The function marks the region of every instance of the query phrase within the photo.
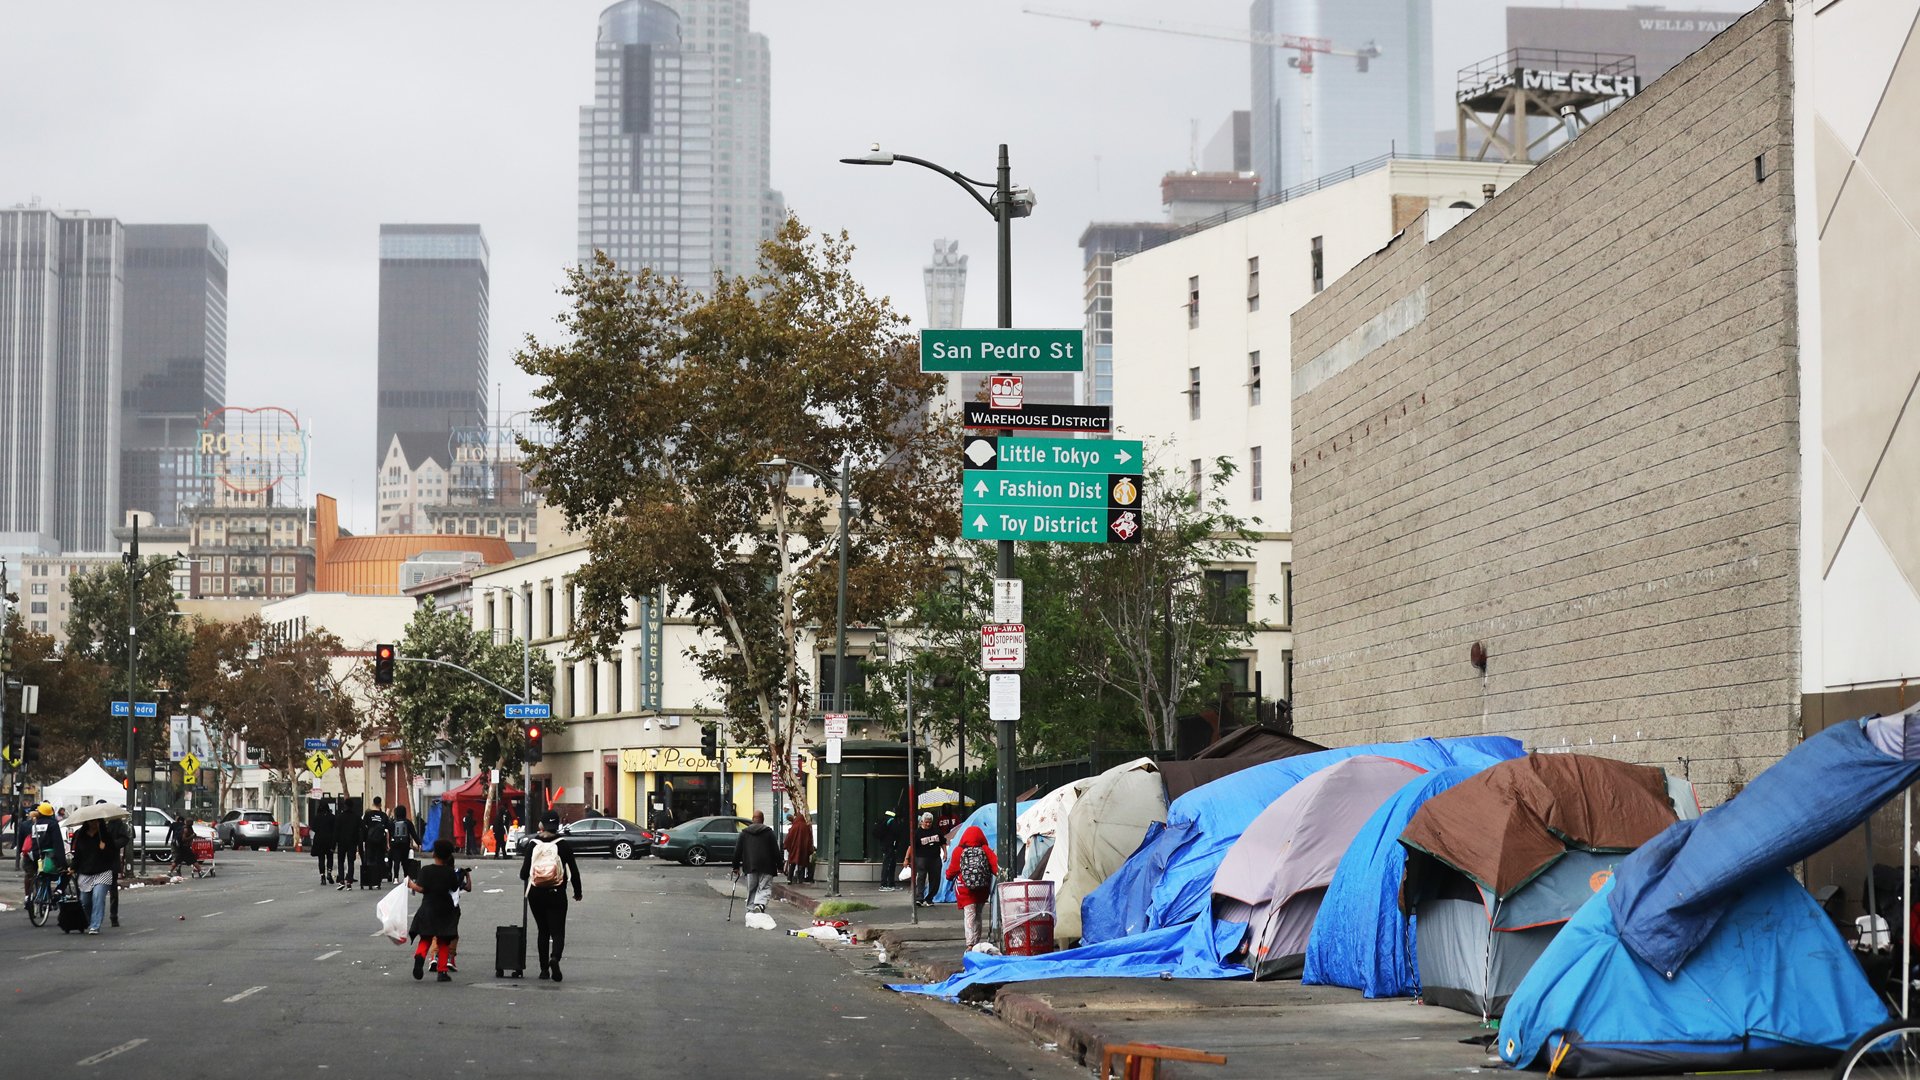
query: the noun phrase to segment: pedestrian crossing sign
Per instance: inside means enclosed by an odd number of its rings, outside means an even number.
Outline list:
[[[333,766],[330,755],[325,751],[316,750],[308,754],[305,760],[308,768],[317,779],[323,777]]]

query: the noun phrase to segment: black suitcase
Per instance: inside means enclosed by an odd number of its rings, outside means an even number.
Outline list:
[[[522,925],[496,926],[495,978],[507,977],[508,971],[515,980],[523,977],[526,964],[526,931]]]
[[[64,934],[88,929],[88,919],[82,902],[78,899],[64,899],[58,905],[58,926]]]

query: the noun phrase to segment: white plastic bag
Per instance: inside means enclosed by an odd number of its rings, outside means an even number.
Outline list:
[[[398,944],[405,945],[408,939],[408,911],[407,886],[403,883],[396,886],[379,901],[376,907],[376,915],[380,922],[380,928],[374,936],[384,936]]]
[[[771,915],[760,912],[748,912],[744,919],[744,923],[748,928],[768,930],[774,929],[776,924]]]

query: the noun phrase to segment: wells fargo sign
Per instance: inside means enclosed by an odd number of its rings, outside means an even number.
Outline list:
[[[262,494],[283,482],[307,475],[308,435],[293,412],[281,407],[238,408],[230,406],[207,414],[195,446],[196,475],[217,480],[230,489],[245,494]]]

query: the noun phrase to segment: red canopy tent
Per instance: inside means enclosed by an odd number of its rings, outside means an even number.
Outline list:
[[[490,784],[483,775],[475,775],[460,785],[442,794],[439,799],[448,804],[448,827],[458,848],[465,850],[467,839],[462,823],[467,811],[471,810],[474,817],[477,847],[479,834],[489,827],[485,819],[486,801]],[[520,817],[522,790],[503,782],[500,796],[509,803],[509,814],[516,819]]]

